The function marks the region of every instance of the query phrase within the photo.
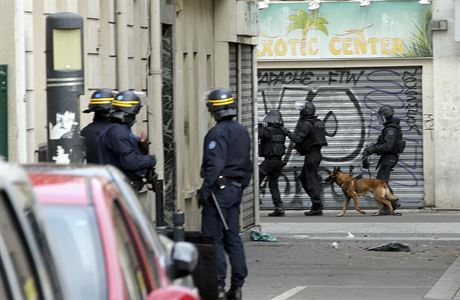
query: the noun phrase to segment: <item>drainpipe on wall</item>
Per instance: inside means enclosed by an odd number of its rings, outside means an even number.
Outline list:
[[[162,80],[161,57],[161,52],[162,34],[160,14],[160,0],[152,0],[150,3],[149,21],[150,31],[150,45],[150,61],[148,77],[148,118],[149,122],[148,125],[150,137],[149,138],[152,142],[150,146],[151,153],[155,153],[157,160],[156,170],[160,180],[164,180],[164,164],[163,141],[163,132],[162,128],[163,124],[162,117]],[[150,201],[151,205],[155,202]],[[152,213],[155,209],[151,209]]]
[[[15,77],[16,117],[16,150],[16,161],[19,163],[27,163],[27,157],[28,147],[26,129],[27,125],[26,116],[27,118],[26,107],[26,74],[25,51],[25,37],[24,14],[24,0],[16,0],[15,5],[15,71],[14,69]]]
[[[118,91],[122,91],[129,88],[129,74],[128,53],[128,49],[129,45],[128,43],[127,20],[127,9],[128,1],[124,0],[115,0],[115,19],[116,23],[115,28],[116,32],[115,36],[116,40],[116,63],[117,81],[116,83]]]

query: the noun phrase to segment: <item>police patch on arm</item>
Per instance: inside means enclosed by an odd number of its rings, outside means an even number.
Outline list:
[[[208,149],[211,150],[215,149],[217,144],[214,140],[211,140],[208,145]]]

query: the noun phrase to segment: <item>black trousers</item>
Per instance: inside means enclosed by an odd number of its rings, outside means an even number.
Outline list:
[[[390,179],[390,175],[391,171],[398,161],[400,155],[396,154],[382,154],[380,157],[378,165],[378,172],[376,178],[384,180],[388,182]]]
[[[222,221],[214,204],[211,198],[208,204],[203,205],[202,214],[202,233],[207,234],[213,237],[216,245],[217,267],[217,279],[218,285],[225,285],[227,273],[227,265],[226,254],[231,266],[231,285],[237,287],[242,287],[248,274],[243,243],[240,234],[240,207],[243,191],[242,187],[237,187],[233,185],[227,185],[225,188],[214,191],[218,203],[229,229],[225,231]]]
[[[311,152],[305,156],[304,163],[299,179],[301,183],[303,188],[307,194],[310,198],[314,208],[322,208],[323,206],[320,196],[321,196],[321,192],[320,179],[318,172],[320,163],[322,159],[321,153],[319,149],[316,149]]]
[[[284,164],[281,157],[268,157],[260,164],[259,169],[259,185],[261,185],[264,179],[268,177],[268,182],[269,188],[272,198],[273,203],[275,208],[283,208],[283,203],[281,199],[278,183],[278,180],[282,172],[282,167],[283,169]]]

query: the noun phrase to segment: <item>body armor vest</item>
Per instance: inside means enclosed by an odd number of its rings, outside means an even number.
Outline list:
[[[387,130],[391,128],[392,128],[396,129],[397,133],[397,135],[396,133],[397,139],[392,147],[388,153],[394,154],[398,154],[403,152],[405,147],[406,142],[403,139],[402,132],[401,128],[399,124],[391,123],[389,123],[383,128],[381,134],[378,138],[377,142],[378,144],[382,144],[384,142],[384,138]]]
[[[264,157],[279,156],[283,156],[286,150],[285,143],[286,137],[283,132],[280,128],[270,127],[266,127],[268,128],[264,129],[268,131],[268,137],[261,138],[261,144],[260,155]]]

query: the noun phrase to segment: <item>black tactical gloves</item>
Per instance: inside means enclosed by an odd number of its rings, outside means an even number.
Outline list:
[[[280,128],[282,131],[284,135],[288,136],[290,132],[290,131],[283,126],[280,127]]]
[[[208,199],[209,199],[209,195],[205,195],[200,188],[197,192],[198,194],[197,199],[198,197],[198,203],[199,207],[201,207],[205,205],[209,205],[210,203]]]
[[[364,150],[364,156],[368,156],[374,153],[375,151],[374,146],[372,145],[367,147]]]

